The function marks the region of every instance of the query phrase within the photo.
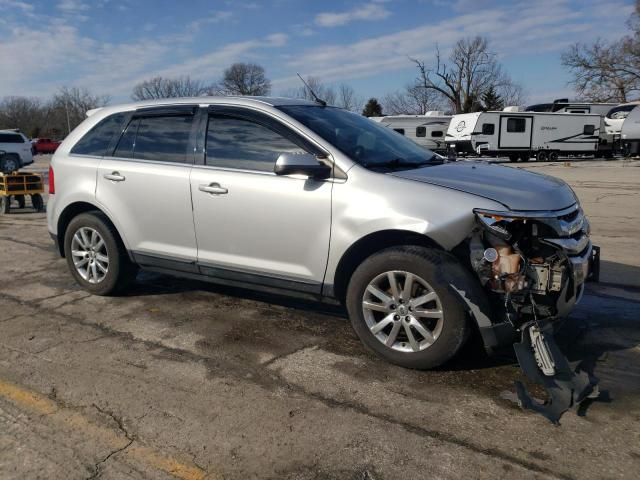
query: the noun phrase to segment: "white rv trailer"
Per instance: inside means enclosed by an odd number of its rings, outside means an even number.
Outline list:
[[[621,142],[625,155],[631,155],[636,156],[640,155],[640,104],[634,107],[628,114],[624,120],[621,129]]]
[[[608,134],[614,137],[614,142],[620,139],[622,127],[624,122],[627,117],[636,106],[640,104],[640,101],[636,101],[618,105],[610,109],[604,117],[605,127]]]
[[[556,160],[559,155],[584,154],[595,154],[598,148],[601,117],[596,114],[584,114],[529,112],[519,111],[518,107],[507,107],[502,111],[482,112],[454,115],[447,131],[446,142],[450,152],[457,154],[476,154],[486,156],[507,156],[511,161],[528,160],[534,154],[538,160]]]
[[[445,136],[451,117],[439,111],[429,111],[424,115],[398,115],[379,117],[371,117],[371,120],[377,121],[403,135],[420,145],[433,151],[442,152],[446,151]]]
[[[599,114],[602,118],[600,129],[599,150],[601,155],[607,157],[611,157],[616,149],[616,145],[619,139],[619,132],[613,132],[607,125],[607,115],[611,110],[619,105],[618,103],[596,103],[573,101],[566,99],[558,99],[551,103],[531,105],[525,108],[525,111],[538,112],[564,113],[587,114]]]

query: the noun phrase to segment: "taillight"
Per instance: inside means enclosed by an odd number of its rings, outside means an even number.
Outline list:
[[[49,187],[48,192],[50,195],[55,194],[55,186],[54,171],[51,165],[49,167],[48,179],[48,183]]]

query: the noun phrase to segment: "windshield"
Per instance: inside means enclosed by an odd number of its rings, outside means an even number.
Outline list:
[[[354,161],[368,168],[411,168],[428,163],[436,159],[435,153],[420,146],[393,130],[358,114],[334,107],[310,106],[283,106],[277,107],[316,133],[321,137],[336,147]]]

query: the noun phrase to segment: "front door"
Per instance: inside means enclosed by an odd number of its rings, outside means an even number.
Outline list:
[[[240,108],[212,107],[208,115],[204,165],[194,166],[191,176],[194,221],[198,246],[198,261],[202,274],[265,285],[319,293],[327,262],[331,223],[331,180],[315,180],[299,175],[279,176],[274,173],[274,166],[279,154],[307,150],[302,140],[286,127],[267,115]]]
[[[499,148],[504,149],[531,149],[531,144],[533,117],[529,116],[511,116],[505,115],[500,117]]]
[[[164,266],[181,270],[194,271],[197,253],[192,214],[189,179],[193,155],[193,140],[195,133],[193,108],[168,111],[159,109],[149,110],[133,115],[117,144],[112,156],[105,156],[99,164],[96,195],[98,202],[107,207],[110,215],[125,238],[138,264]]]

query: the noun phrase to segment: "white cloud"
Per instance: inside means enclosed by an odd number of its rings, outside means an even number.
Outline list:
[[[81,11],[85,11],[89,9],[89,5],[81,0],[62,0],[57,4],[57,8],[62,11],[66,13],[76,13]]]
[[[217,11],[205,17],[200,18],[190,23],[187,28],[194,33],[200,30],[203,26],[211,24],[215,24],[223,22],[231,19],[234,14],[230,11]]]
[[[380,20],[388,17],[391,13],[378,2],[361,5],[349,11],[341,12],[326,12],[316,15],[315,19],[315,23],[322,27],[331,27],[342,26],[357,20],[368,21]]]

